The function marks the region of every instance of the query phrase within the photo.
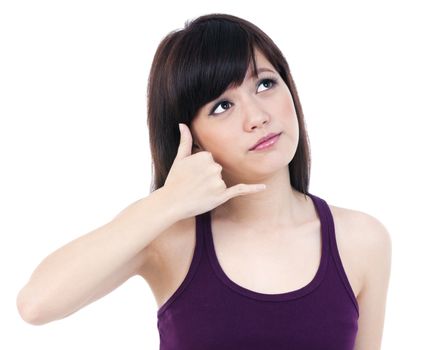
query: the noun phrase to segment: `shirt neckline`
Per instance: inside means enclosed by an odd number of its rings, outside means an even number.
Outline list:
[[[328,205],[318,197],[309,193],[305,193],[312,199],[318,217],[320,221],[321,241],[321,256],[319,266],[312,280],[307,284],[299,289],[287,292],[273,294],[263,293],[251,290],[239,285],[229,278],[222,268],[216,255],[213,238],[212,230],[211,211],[207,212],[205,217],[207,230],[202,230],[205,232],[206,250],[208,254],[210,262],[217,276],[223,283],[236,292],[248,297],[259,300],[270,301],[284,301],[296,299],[310,293],[318,287],[322,281],[325,275],[329,254],[329,248],[330,224],[326,209],[322,206]]]

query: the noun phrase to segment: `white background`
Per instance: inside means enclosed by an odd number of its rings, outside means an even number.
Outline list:
[[[205,1],[165,2],[129,1],[42,1],[2,1],[0,8],[0,141],[1,162],[0,201],[1,292],[0,319],[2,332],[0,349],[158,349],[159,341],[156,320],[156,302],[148,286],[139,276],[134,277],[110,294],[64,319],[41,326],[29,325],[21,319],[15,305],[16,295],[39,262],[55,249],[109,221],[126,206],[149,193],[151,169],[146,120],[146,87],[151,62],[158,44],[167,33],[183,27],[185,21],[211,12],[224,12],[242,17],[256,24],[272,38],[287,58],[300,96],[312,148],[312,171],[310,191],[334,205],[362,211],[380,219],[392,236],[393,258],[382,349],[413,349],[442,348],[440,337],[441,296],[440,277],[441,225],[439,220],[441,205],[440,137],[442,63],[441,44],[442,23],[437,1],[332,1],[250,2],[228,1],[209,3]]]

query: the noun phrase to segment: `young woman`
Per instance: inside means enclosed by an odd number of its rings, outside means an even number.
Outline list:
[[[66,245],[42,261],[16,299],[21,316],[30,324],[42,324],[65,317],[109,293],[132,276],[140,275],[147,281],[158,303],[158,326],[161,349],[310,349],[369,350],[380,349],[381,345],[391,261],[391,241],[388,231],[377,219],[363,212],[334,206],[308,191],[310,174],[310,151],[303,113],[295,85],[285,58],[273,41],[255,25],[243,19],[228,14],[209,14],[186,23],[184,29],[171,32],[160,43],[153,61],[148,83],[148,125],[154,172],[150,195],[128,206],[110,222]]]

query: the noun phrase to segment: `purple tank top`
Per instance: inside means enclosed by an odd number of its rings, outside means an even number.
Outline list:
[[[358,327],[359,310],[357,301],[346,275],[339,255],[336,241],[332,214],[326,201],[307,192],[313,201],[321,224],[321,257],[319,267],[313,279],[306,285],[298,290],[277,294],[264,294],[244,288],[229,279],[222,269],[216,256],[212,235],[210,211],[196,216],[196,243],[192,260],[188,273],[173,295],[157,311],[157,323],[160,339],[160,350],[225,350],[229,349],[254,350],[268,349],[353,350]]]

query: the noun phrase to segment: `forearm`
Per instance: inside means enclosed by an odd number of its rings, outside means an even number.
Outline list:
[[[160,189],[153,192],[148,196],[133,203],[120,212],[117,216],[108,223],[82,236],[60,248],[45,258],[36,268],[27,284],[20,292],[18,302],[43,314],[45,319],[58,319],[72,312],[82,306],[99,293],[105,281],[110,278],[167,228],[180,219],[179,214],[173,211],[170,205],[170,197]]]

